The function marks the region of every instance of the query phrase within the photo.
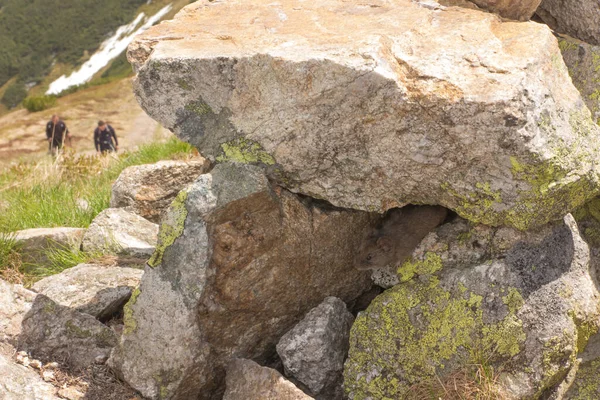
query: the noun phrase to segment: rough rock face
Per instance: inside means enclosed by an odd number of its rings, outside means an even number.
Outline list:
[[[598,192],[598,170],[593,161],[600,141],[599,131],[567,74],[556,40],[548,28],[536,23],[502,22],[496,15],[463,8],[403,0],[375,0],[372,5],[338,0],[311,2],[256,0],[250,8],[245,1],[212,2],[204,0],[185,7],[175,19],[149,29],[131,44],[128,55],[138,74],[134,85],[139,102],[152,117],[195,146],[212,161],[235,160],[267,165],[270,176],[289,190],[325,200],[345,208],[380,211],[408,204],[438,204],[454,210],[465,218],[490,225],[509,225],[525,229],[558,219]],[[237,24],[224,24],[223,20],[236,20]]]
[[[328,297],[320,305],[309,312],[304,319],[282,337],[276,347],[277,351],[283,362],[287,376],[292,376],[307,387],[312,395],[329,400],[344,398],[341,386],[344,361],[348,353],[350,331],[354,318],[348,311],[344,302],[334,297]]]
[[[50,384],[43,381],[39,374],[34,371],[13,362],[0,353],[0,399],[5,400],[57,400],[60,398],[56,395],[56,388]]]
[[[76,368],[85,368],[95,363],[98,358],[106,360],[111,350],[117,343],[117,337],[111,329],[99,322],[93,317],[60,305],[43,295],[37,295],[32,307],[23,320],[22,332],[19,338],[19,348],[30,353],[35,357],[43,361],[52,360],[64,360],[70,365]]]
[[[288,381],[275,370],[261,366],[251,360],[235,359],[229,365],[227,369],[227,388],[223,400],[311,400],[312,398],[304,393]]]
[[[184,187],[196,180],[199,175],[206,172],[210,166],[208,160],[203,159],[188,161],[162,161],[155,164],[132,166],[125,169],[113,185],[110,206],[114,208],[124,208],[158,224],[161,213],[169,206],[171,202]]]
[[[82,247],[84,251],[92,253],[111,254],[138,256],[150,256],[153,252],[156,246],[158,231],[158,225],[151,222],[137,215],[123,209],[117,208],[110,208],[101,212],[93,221],[90,225],[83,239]]]
[[[24,288],[20,285],[12,285],[0,279],[0,342],[6,342],[14,344],[21,331],[21,325],[24,315],[30,310],[32,302],[34,301],[36,294]]]
[[[401,398],[409,386],[438,375],[442,378],[465,365],[480,362],[482,356],[490,366],[502,367],[501,385],[517,398],[536,398],[565,377],[599,323],[598,290],[590,275],[590,254],[588,246],[581,238],[572,216],[568,214],[563,223],[552,224],[533,232],[524,233],[507,228],[491,228],[480,225],[472,226],[461,220],[444,225],[426,238],[413,254],[413,260],[406,262],[399,270],[400,284],[380,295],[364,313],[359,314],[351,332],[349,356],[344,368],[345,386],[350,399],[381,398]]]
[[[143,271],[138,269],[86,264],[82,264],[66,270],[59,274],[45,278],[35,283],[32,288],[37,292],[45,295],[59,304],[93,316],[98,319],[103,320],[109,317],[123,307],[130,297],[134,289],[138,287]]]
[[[27,263],[43,264],[47,261],[46,252],[50,249],[56,249],[60,250],[69,249],[79,249],[81,245],[82,239],[86,230],[81,228],[71,228],[59,227],[57,228],[41,228],[29,229],[15,232],[15,240],[20,247],[23,261]]]
[[[469,0],[481,8],[500,15],[503,17],[515,20],[525,21],[530,19],[540,4],[541,0],[528,0],[524,1],[520,0]]]
[[[275,346],[280,337],[291,328],[327,296],[335,296],[347,302],[371,287],[369,272],[352,268],[353,254],[364,234],[375,227],[379,217],[365,212],[341,210],[299,197],[270,184],[259,167],[234,163],[221,163],[179,194],[163,218],[157,248],[142,279],[140,289],[125,307],[125,328],[119,347],[114,351],[110,362],[131,386],[152,399],[177,399],[208,398],[222,390],[225,366],[231,356],[244,357],[262,362],[275,353]]]
[[[600,398],[600,381],[597,376],[600,376],[600,334],[596,334],[591,337],[585,350],[578,361],[579,361],[576,372],[573,376],[572,381],[568,390],[562,399],[567,400],[574,400],[595,399]]]
[[[564,36],[558,38],[560,48],[565,62],[569,70],[569,73],[575,86],[580,92],[586,104],[592,113],[593,120],[600,124],[600,46],[594,46],[569,37]]]
[[[536,13],[543,19],[543,21],[556,31],[570,35],[591,44],[600,45],[600,13],[600,3],[596,0],[563,1],[559,0],[543,0]]]

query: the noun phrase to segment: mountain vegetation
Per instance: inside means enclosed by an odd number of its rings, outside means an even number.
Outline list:
[[[93,53],[106,37],[118,27],[129,22],[133,19],[138,8],[147,2],[144,0],[0,0],[0,86],[5,84],[11,78],[18,76],[18,81],[13,84],[15,92],[22,91],[23,83],[37,83],[47,74],[52,65],[56,62],[74,65],[80,62],[86,53]]]

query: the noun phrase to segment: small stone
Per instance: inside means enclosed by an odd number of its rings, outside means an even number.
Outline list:
[[[108,355],[100,355],[95,358],[95,363],[100,365],[105,364],[108,358]]]
[[[52,362],[45,364],[44,369],[47,370],[51,370],[59,368],[59,364],[56,362]]]
[[[34,359],[30,361],[29,365],[34,368],[37,369],[41,369],[43,365],[43,364],[40,360]]]
[[[54,371],[50,370],[46,370],[42,371],[42,376],[43,380],[47,382],[54,381],[55,379],[55,375]]]
[[[66,387],[68,388],[63,388],[59,390],[58,395],[62,398],[69,400],[79,400],[86,396],[75,388],[71,387]]]

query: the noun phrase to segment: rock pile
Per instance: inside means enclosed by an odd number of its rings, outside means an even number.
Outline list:
[[[173,20],[147,30],[131,44],[128,55],[137,73],[134,86],[138,99],[149,114],[199,150],[210,161],[166,163],[127,169],[113,187],[112,208],[101,213],[84,235],[82,249],[147,258],[145,271],[82,265],[37,283],[33,292],[0,283],[0,336],[44,362],[60,357],[77,369],[105,363],[143,397],[154,400],[222,399],[325,400],[400,399],[423,390],[440,398],[456,378],[503,398],[576,400],[599,398],[600,346],[600,179],[596,49],[597,7],[591,3],[488,1],[370,0],[365,3],[334,0],[311,2],[257,0],[252,2],[201,0],[184,8]],[[591,43],[555,35],[546,25],[527,21],[535,12],[552,27]],[[479,365],[488,374],[485,386],[472,369]],[[586,18],[573,19],[584,9]]]

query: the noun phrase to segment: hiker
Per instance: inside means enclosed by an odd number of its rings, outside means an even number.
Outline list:
[[[49,145],[49,154],[55,155],[62,149],[64,142],[65,138],[72,139],[68,129],[63,121],[56,115],[52,115],[51,120],[47,123],[46,128],[46,134]]]
[[[104,154],[110,152],[116,152],[118,149],[118,141],[114,129],[108,124],[103,121],[99,121],[98,126],[94,131],[94,140],[96,151]]]

